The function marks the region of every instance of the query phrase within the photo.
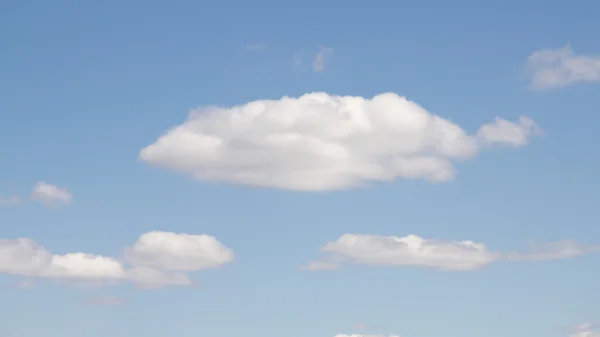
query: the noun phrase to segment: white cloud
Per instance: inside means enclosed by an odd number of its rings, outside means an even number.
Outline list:
[[[66,205],[70,204],[73,198],[72,194],[66,189],[50,184],[43,182],[38,182],[34,187],[31,195],[31,199],[39,202],[43,204],[48,207],[55,207],[61,205]]]
[[[326,47],[321,47],[321,48],[314,58],[312,65],[314,71],[317,72],[321,72],[325,70],[328,60],[333,56],[334,52],[332,48]]]
[[[21,200],[18,196],[2,197],[0,195],[0,206],[13,206],[18,204],[22,201]]]
[[[144,287],[155,287],[169,285],[189,285],[193,283],[185,273],[219,266],[234,260],[233,252],[212,237],[204,235],[179,234],[167,232],[151,232],[142,235],[132,247],[126,249],[127,258],[123,259],[83,253],[53,254],[29,238],[21,238],[12,240],[0,239],[0,273],[24,276],[32,278],[44,278],[64,281],[85,282],[102,282],[109,283],[129,281]],[[186,240],[195,240],[195,244],[186,243]]]
[[[518,122],[514,123],[500,118],[496,118],[495,123],[483,125],[478,131],[476,135],[479,142],[483,145],[492,145],[496,144],[507,145],[516,147],[526,145],[531,136],[539,134],[541,132],[534,121],[526,117],[520,117]]]
[[[569,241],[548,244],[541,246],[534,246],[530,252],[522,253],[503,253],[489,250],[484,244],[471,241],[446,241],[426,239],[415,235],[409,235],[405,237],[354,234],[344,234],[335,241],[325,244],[320,250],[328,256],[322,261],[313,261],[303,268],[313,270],[322,270],[326,268],[315,268],[315,266],[328,265],[327,270],[334,270],[334,267],[346,262],[369,265],[408,266],[419,266],[441,270],[456,271],[466,271],[480,268],[498,260],[512,260],[524,261],[569,258],[598,251],[599,246],[585,246]]]
[[[448,181],[455,177],[454,162],[471,158],[490,144],[513,146],[524,145],[537,128],[534,122],[524,116],[515,124],[502,119],[483,125],[475,135],[470,135],[458,125],[429,112],[417,104],[393,93],[380,94],[372,98],[345,96],[334,96],[321,92],[305,94],[298,98],[284,97],[278,100],[260,100],[233,107],[203,107],[191,112],[187,121],[165,133],[153,143],[140,151],[140,158],[147,163],[185,173],[200,180],[304,191],[322,191],[355,188],[373,182],[389,182],[399,179],[423,179],[433,182]]]
[[[31,277],[87,279],[117,279],[124,278],[124,269],[121,263],[117,259],[106,257],[81,253],[59,254],[52,254],[31,239],[25,238],[20,238],[13,240],[8,240],[4,239],[0,240],[0,272],[11,274]]]
[[[214,237],[207,235],[198,235],[180,234],[155,231],[143,234],[135,244],[130,248],[126,250],[125,257],[127,261],[135,265],[158,269],[167,270],[190,271],[211,268],[233,261],[234,257],[233,251],[225,246]]]
[[[489,251],[483,244],[468,241],[446,242],[434,240],[427,240],[415,235],[403,237],[349,234],[344,234],[338,240],[328,243],[321,248],[322,252],[330,254],[338,260],[354,262],[360,264],[387,265],[413,265],[448,270],[468,270],[475,269],[488,264],[495,259],[497,254]]]
[[[576,55],[569,44],[559,49],[544,49],[536,51],[529,56],[527,62],[527,71],[530,78],[530,87],[536,90],[545,90],[563,87],[579,83],[590,82],[600,82],[600,55]]]
[[[600,331],[599,331],[595,329],[594,328],[593,324],[589,323],[583,323],[573,329],[574,330],[570,337],[600,337]]]

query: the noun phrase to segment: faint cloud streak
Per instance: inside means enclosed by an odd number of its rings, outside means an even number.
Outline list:
[[[245,46],[244,51],[251,52],[259,52],[264,51],[267,47],[266,43],[255,43],[253,44],[249,44]]]
[[[326,47],[321,47],[320,51],[317,53],[313,61],[312,66],[313,70],[316,72],[323,72],[326,68],[328,62],[331,57],[333,56],[334,52],[332,48]]]
[[[100,296],[102,297],[98,297],[90,298],[85,300],[85,303],[96,306],[118,306],[123,305],[127,302],[125,298],[116,296]]]
[[[17,196],[11,196],[9,197],[0,197],[0,206],[5,206],[5,207],[18,205],[21,201],[21,199]]]

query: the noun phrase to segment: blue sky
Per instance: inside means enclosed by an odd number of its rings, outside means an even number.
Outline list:
[[[2,289],[0,335],[9,337],[62,336],[277,336],[396,335],[410,337],[591,336],[600,308],[597,208],[600,182],[597,178],[600,71],[598,4],[592,1],[475,2],[471,1],[368,4],[356,1],[308,1],[291,4],[266,2],[206,4],[192,1],[64,1],[0,3],[0,143],[0,285]],[[165,271],[162,287],[145,287],[156,275],[134,273],[137,267]],[[334,138],[348,119],[362,125],[351,137]],[[277,138],[291,131],[281,125],[295,119],[293,138]],[[413,249],[407,235],[422,237],[422,249]],[[99,255],[97,259],[65,254],[78,252]],[[406,149],[418,139],[430,145]],[[314,262],[333,270],[309,270]],[[469,249],[462,239],[485,245]],[[323,52],[320,66],[312,63]],[[450,124],[460,129],[445,133]],[[238,121],[254,113],[258,118]],[[434,123],[432,113],[444,119]]]

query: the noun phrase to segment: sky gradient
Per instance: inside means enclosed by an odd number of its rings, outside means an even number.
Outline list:
[[[0,242],[0,337],[73,336],[232,336],[341,337],[346,335],[421,337],[597,337],[600,308],[600,228],[597,224],[600,182],[597,178],[600,89],[599,4],[593,1],[476,2],[472,0],[369,4],[357,1],[252,2],[136,1],[8,1],[0,3]]]

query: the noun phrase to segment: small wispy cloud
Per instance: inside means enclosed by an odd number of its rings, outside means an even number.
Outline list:
[[[370,335],[372,334],[367,335],[363,334],[358,334],[355,333],[351,334],[339,334],[334,336],[337,337],[400,337],[397,335],[393,335],[375,334]]]
[[[371,331],[372,334],[373,330],[377,330],[382,329],[382,326],[364,323],[365,322],[358,322],[360,323],[352,324],[350,328],[354,331],[362,331],[363,333],[367,331]]]
[[[249,52],[259,52],[263,51],[267,48],[267,44],[265,43],[256,43],[252,44],[247,44],[243,50]]]
[[[334,52],[332,48],[328,47],[321,47],[319,51],[316,55],[313,61],[312,66],[312,67],[315,72],[322,72],[325,70],[330,58],[333,56]]]
[[[531,89],[541,91],[559,88],[580,83],[600,82],[600,55],[576,55],[569,43],[563,47],[556,49],[543,49],[534,52],[527,58],[526,71],[530,81],[529,85]]]
[[[573,328],[573,332],[572,333],[569,337],[600,337],[600,332],[593,323],[583,323]]]
[[[292,56],[291,60],[293,64],[293,68],[295,71],[299,71],[303,72],[308,70],[310,66],[314,72],[321,72],[325,71],[329,64],[330,60],[334,53],[333,48],[327,47],[321,47],[319,51],[315,53],[313,58],[311,59],[305,50],[300,50],[295,52]]]
[[[0,206],[5,206],[5,207],[9,206],[13,206],[17,205],[21,202],[21,198],[17,196],[1,197],[0,195]]]
[[[352,328],[356,330],[366,330],[370,328],[370,326],[364,323],[357,323],[352,325]]]
[[[102,296],[98,297],[95,297],[86,299],[85,302],[86,303],[90,305],[99,306],[117,306],[125,304],[127,302],[125,298],[116,296]]]
[[[507,254],[505,258],[508,260],[519,261],[536,261],[551,260],[572,258],[587,254],[600,252],[600,246],[596,245],[588,245],[569,240],[563,240],[561,241],[539,244],[533,244],[528,252],[522,253],[515,253]]]
[[[62,205],[69,205],[74,197],[67,189],[43,182],[38,182],[34,187],[30,198],[35,201],[37,201],[48,207],[56,207]]]
[[[293,65],[293,69],[296,71],[305,71],[306,69],[304,62],[305,51],[303,50],[299,50],[301,51],[296,51],[292,56],[291,60]]]
[[[23,280],[19,280],[16,284],[16,287],[21,288],[34,288],[35,286],[35,281],[31,279],[21,279]]]
[[[316,271],[335,271],[340,269],[340,267],[338,263],[327,261],[311,261],[304,266],[300,266],[300,270],[301,269]]]

